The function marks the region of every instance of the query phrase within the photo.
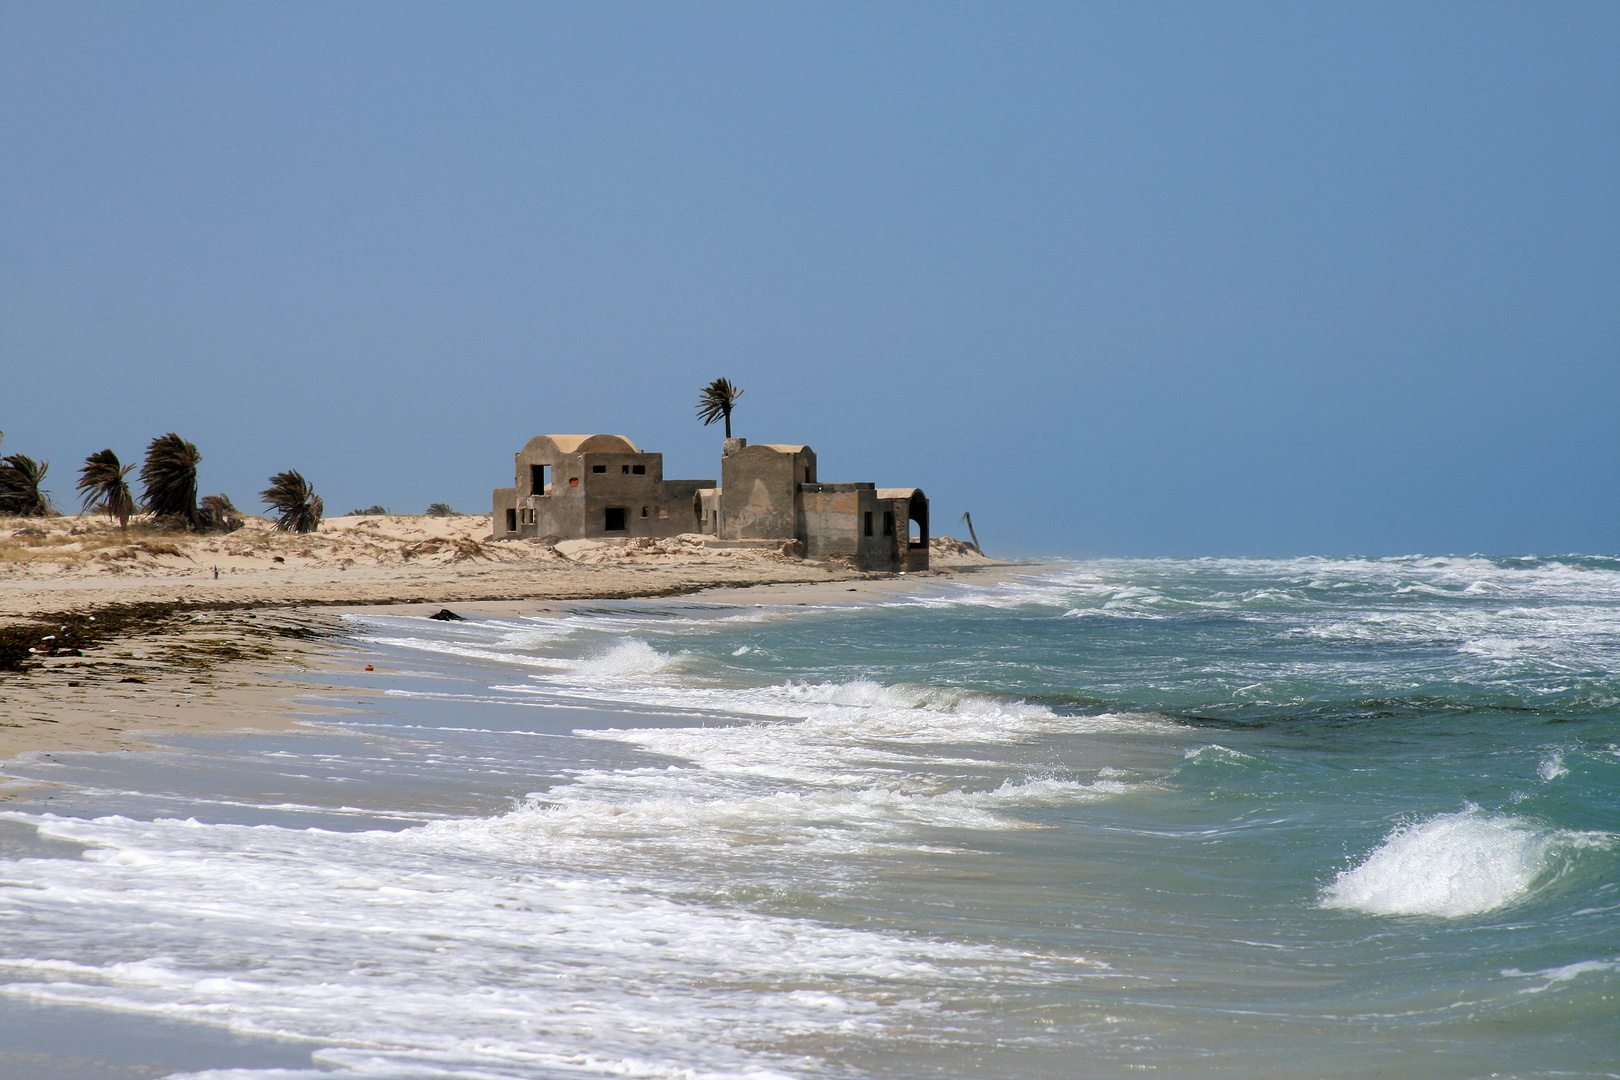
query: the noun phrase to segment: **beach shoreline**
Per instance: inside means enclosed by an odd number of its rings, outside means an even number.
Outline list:
[[[603,560],[595,563],[563,559],[407,561],[358,568],[340,546],[336,558],[310,558],[289,569],[248,568],[221,579],[193,552],[158,557],[143,575],[11,574],[0,580],[0,632],[13,646],[34,649],[15,670],[0,670],[0,767],[22,754],[151,750],[160,736],[280,731],[310,722],[326,708],[297,698],[323,688],[321,672],[357,668],[365,662],[347,654],[347,614],[431,615],[449,606],[459,614],[519,617],[564,614],[580,603],[674,597],[705,603],[799,606],[870,602],[971,576],[976,582],[1030,572],[1034,565],[999,563],[975,555],[920,574],[876,575],[759,552],[685,553],[608,548],[583,552]],[[454,541],[476,519],[425,520]],[[0,801],[27,797],[33,786],[0,782]],[[298,551],[297,537],[270,536],[259,540]]]
[[[1545,674],[1581,665],[1613,671],[1614,567],[1463,559],[1327,562],[1137,560],[998,567],[923,577],[760,585],[637,600],[487,600],[443,605],[467,621],[430,621],[437,605],[257,608],[196,620],[198,635],[239,618],[261,649],[301,649],[308,669],[275,674],[251,648],[237,660],[273,684],[264,712],[294,725],[191,734],[150,731],[151,750],[28,754],[0,769],[37,785],[0,806],[0,843],[13,943],[0,974],[0,1073],[41,1080],[110,1080],[113,1059],[153,1077],[180,1068],[438,1075],[574,1054],[697,1072],[714,1062],[784,1075],[889,1076],[899,1038],[920,1069],[980,1076],[1063,1077],[1083,1052],[1098,1076],[1197,1072],[1211,1061],[1292,1078],[1328,1044],[1334,1074],[1370,1074],[1417,1055],[1474,1075],[1497,1064],[1589,1073],[1613,1043],[1582,1021],[1612,1000],[1614,822],[1592,815],[1615,778],[1612,680],[1558,692]],[[1457,687],[1442,700],[1408,694],[1414,651]],[[1524,640],[1508,664],[1463,648],[1469,640]],[[989,985],[1008,995],[980,1012],[959,1008]],[[1406,961],[1441,938],[1447,954],[1416,970]],[[210,714],[187,698],[151,711]],[[1456,1016],[1455,1000],[1478,1002],[1486,1020]],[[1481,1021],[1518,1035],[1481,1041]],[[1408,1027],[1382,1021],[1418,1003]],[[1345,999],[1367,1002],[1347,1029]],[[1350,962],[1360,974],[1317,981]]]

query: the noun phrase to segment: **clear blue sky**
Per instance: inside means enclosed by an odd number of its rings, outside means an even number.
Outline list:
[[[202,486],[253,510],[271,472],[300,468],[336,513],[376,502],[413,512],[436,500],[487,513],[490,487],[511,482],[511,454],[534,433],[614,431],[665,454],[667,476],[716,476],[720,432],[693,419],[697,388],[721,374],[745,386],[735,432],[756,441],[812,443],[824,478],[924,486],[940,533],[969,509],[991,550],[1027,554],[1347,554],[1620,552],[1620,4],[1593,4],[147,4],[6,3],[0,19],[0,452],[51,458],[50,485],[65,508],[83,456],[107,446],[134,461],[154,435],[177,430],[203,451]]]

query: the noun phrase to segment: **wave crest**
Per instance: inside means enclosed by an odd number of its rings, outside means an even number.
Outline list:
[[[1556,869],[1560,855],[1576,846],[1607,846],[1607,837],[1538,828],[1520,817],[1488,814],[1474,808],[1396,827],[1364,861],[1342,873],[1322,892],[1321,906],[1381,915],[1431,915],[1453,918],[1480,914],[1510,905],[1525,896],[1538,881]]]

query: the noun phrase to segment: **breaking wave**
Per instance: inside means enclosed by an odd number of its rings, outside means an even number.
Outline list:
[[[1320,905],[1378,915],[1431,915],[1452,918],[1482,914],[1516,903],[1542,881],[1552,876],[1574,849],[1608,845],[1608,838],[1598,834],[1544,829],[1516,816],[1491,814],[1472,808],[1397,827],[1362,863],[1344,871],[1323,892]]]

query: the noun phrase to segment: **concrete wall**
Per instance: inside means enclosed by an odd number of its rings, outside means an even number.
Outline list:
[[[697,489],[714,486],[712,480],[664,481],[661,454],[640,453],[629,440],[617,436],[536,436],[515,457],[515,487],[494,490],[494,536],[588,538],[639,537],[663,538],[694,530],[697,522],[691,506]],[[505,510],[512,509],[518,519],[515,530],[508,530]],[[544,469],[544,485],[538,486],[537,468]]]
[[[661,532],[659,536],[670,536],[701,531],[700,522],[696,508],[698,492],[702,490],[715,490],[715,482],[711,479],[692,480],[663,480],[663,503],[667,532]]]
[[[857,563],[861,555],[861,511],[863,494],[869,498],[874,494],[874,485],[863,483],[844,483],[840,484],[800,484],[800,508],[796,535],[805,543],[807,558],[843,557]]]
[[[875,572],[927,570],[927,497],[918,489],[877,489],[870,483],[845,483],[841,484],[800,484],[799,538],[805,543],[807,557],[819,558],[837,557],[847,559],[860,569]],[[910,544],[908,520],[914,516],[919,520],[919,543]]]
[[[720,518],[722,507],[721,490],[717,487],[702,488],[696,493],[698,516],[698,532],[718,537]]]
[[[797,536],[799,511],[798,490],[800,484],[814,482],[816,475],[815,453],[807,446],[762,445],[748,446],[743,439],[726,440],[722,456],[722,489],[723,495],[720,536],[725,539],[790,538]]]
[[[919,488],[878,489],[877,498],[889,505],[895,517],[897,538],[894,554],[898,569],[914,571],[929,569],[929,503],[927,497]],[[910,542],[910,522],[916,522],[917,539],[915,543]]]
[[[722,454],[722,486],[710,480],[664,480],[661,454],[641,453],[630,441],[617,435],[535,436],[515,457],[515,486],[494,489],[492,527],[495,536],[587,538],[642,537],[660,538],[701,531],[724,539],[799,539],[809,558],[844,558],[860,569],[877,572],[915,571],[928,568],[928,500],[920,490],[909,488],[876,489],[871,483],[822,484],[817,480],[815,452],[808,446],[771,444],[749,446],[745,439],[727,439]],[[910,544],[908,518],[919,521],[919,543]],[[544,467],[544,484],[537,487],[537,467]],[[515,529],[508,529],[507,510],[517,519]]]
[[[516,515],[517,493],[516,488],[496,488],[494,492],[492,518],[492,532],[497,538],[509,535],[516,535]]]

